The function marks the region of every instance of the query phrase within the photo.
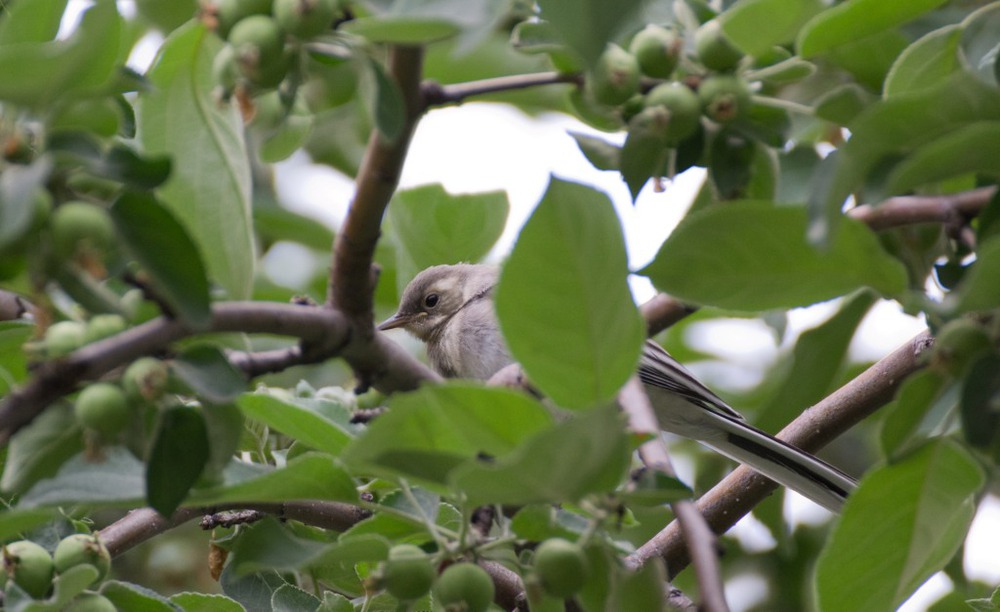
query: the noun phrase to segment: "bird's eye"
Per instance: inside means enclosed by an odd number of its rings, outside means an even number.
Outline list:
[[[424,300],[424,305],[428,308],[433,308],[438,304],[439,300],[439,296],[435,293],[431,293],[426,296]]]

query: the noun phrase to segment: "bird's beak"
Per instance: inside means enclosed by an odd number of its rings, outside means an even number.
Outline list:
[[[377,329],[381,331],[385,331],[407,326],[410,323],[419,315],[409,315],[398,312],[393,315],[378,325]]]

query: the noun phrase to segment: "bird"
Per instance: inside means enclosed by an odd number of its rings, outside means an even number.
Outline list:
[[[718,452],[799,493],[832,512],[839,512],[848,496],[858,485],[854,479],[830,464],[753,426],[738,412],[698,380],[662,347],[652,340],[645,340],[638,367],[638,375],[649,397],[661,429],[699,442]],[[493,304],[493,293],[499,279],[499,267],[483,264],[435,265],[417,274],[404,289],[397,312],[379,325],[379,331],[401,328],[425,343],[430,365],[444,377],[486,380],[514,361],[501,333]]]

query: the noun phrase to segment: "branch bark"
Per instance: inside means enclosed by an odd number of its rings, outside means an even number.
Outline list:
[[[863,222],[876,231],[908,225],[927,223],[951,223],[957,220],[967,220],[977,216],[997,193],[997,187],[991,186],[954,194],[931,196],[903,196],[893,197],[874,205],[869,204],[858,206],[848,211],[846,215]]]

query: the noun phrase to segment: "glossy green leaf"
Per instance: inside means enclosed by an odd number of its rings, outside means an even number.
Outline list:
[[[1000,121],[979,121],[973,122],[922,146],[895,167],[887,179],[888,189],[896,193],[906,192],[917,186],[924,185],[971,173],[978,173],[995,178],[1000,177]]]
[[[47,42],[54,39],[59,29],[68,0],[36,0],[29,2],[13,3],[5,6],[5,12],[3,17],[0,21],[0,45],[4,46],[22,43],[32,43]]]
[[[540,0],[541,17],[551,23],[566,45],[576,52],[586,65],[593,65],[615,35],[641,3],[637,0],[625,0],[618,2],[607,2],[600,0]]]
[[[510,526],[513,532],[520,538],[527,540],[540,542],[550,538],[561,538],[569,540],[577,540],[587,528],[588,524],[587,518],[579,514],[548,504],[533,504],[521,508],[511,519]]]
[[[893,29],[882,31],[834,48],[823,54],[824,59],[850,73],[858,83],[873,92],[883,91],[885,79],[898,57],[907,47],[910,40],[899,31]]]
[[[628,134],[619,154],[619,167],[622,178],[628,187],[634,203],[643,187],[651,177],[665,174],[664,170],[670,152],[663,137],[657,133],[661,129],[655,125],[659,122],[669,121],[669,112],[664,109],[655,109],[660,114],[659,118],[652,114],[654,109],[647,109],[632,119],[629,124]]]
[[[846,503],[843,513],[818,561],[816,585],[819,608],[828,612],[893,609],[903,602],[928,578],[948,562],[961,545],[973,515],[973,497],[983,485],[984,475],[978,463],[956,443],[946,438],[939,438],[899,461],[869,473]]]
[[[146,472],[147,503],[162,516],[169,517],[180,505],[205,468],[210,455],[207,429],[204,418],[197,409],[185,406],[175,406],[161,412],[159,425],[148,460]]]
[[[949,25],[927,34],[904,50],[900,55],[887,76],[883,93],[887,97],[935,85],[959,68],[958,48],[962,35],[962,28],[958,25]]]
[[[211,321],[209,286],[199,249],[181,224],[169,210],[165,208],[150,193],[126,192],[117,199],[110,210],[118,234],[149,276],[149,282],[177,316],[193,327],[199,329],[207,328]]]
[[[23,508],[80,504],[92,506],[137,504],[142,502],[145,492],[145,466],[123,447],[110,447],[103,450],[103,462],[92,462],[81,453],[64,463],[54,477],[39,482],[24,494],[19,501],[19,506]]]
[[[356,568],[360,563],[373,563],[387,559],[391,540],[381,535],[365,535],[353,536],[345,534],[340,535],[337,542],[327,547],[309,567],[309,571],[320,580],[337,585],[339,589],[348,594],[359,594],[364,592]]]
[[[353,441],[341,456],[345,462],[390,476],[404,476],[440,486],[447,483],[449,474],[458,467],[471,463],[480,455],[495,457],[507,454],[527,437],[551,425],[552,418],[541,404],[525,395],[502,389],[486,388],[462,383],[427,387],[411,393],[395,395],[390,399],[390,410],[371,423],[366,432]]]
[[[0,45],[0,65],[4,66],[4,78],[0,80],[0,99],[26,106],[37,106],[49,104],[62,97],[68,97],[96,89],[106,83],[111,77],[119,56],[119,46],[122,33],[122,17],[117,13],[116,3],[109,0],[101,0],[85,11],[77,28],[66,39],[41,42],[51,31],[51,20],[60,3],[40,3],[44,16],[25,9],[13,12],[5,20],[4,31],[19,30],[19,17],[28,20],[25,35],[7,35],[3,38],[16,38],[16,43]]]
[[[399,291],[421,270],[434,265],[478,261],[485,257],[504,229],[510,207],[506,192],[499,191],[456,195],[449,194],[439,183],[396,192],[388,210],[391,233],[396,238]]]
[[[257,201],[254,206],[253,215],[258,234],[262,237],[263,241],[268,244],[280,241],[292,241],[297,242],[315,250],[325,251],[330,249],[334,238],[334,233],[326,226],[314,218],[287,210],[274,203],[263,204]]]
[[[245,612],[245,608],[234,600],[224,595],[218,594],[211,594],[192,592],[183,592],[171,596],[170,601],[178,605],[186,612]]]
[[[811,57],[828,51],[838,46],[846,44],[907,22],[943,4],[947,0],[912,0],[905,2],[885,2],[881,0],[849,0],[824,11],[808,22],[799,32],[796,45],[800,54],[804,57]]]
[[[807,214],[802,208],[776,207],[767,203],[744,201],[705,209],[690,215],[679,225],[663,245],[654,260],[640,273],[649,277],[657,287],[682,300],[740,310],[762,310],[803,306],[839,296],[863,286],[869,286],[884,294],[895,295],[906,289],[906,275],[902,265],[883,251],[873,232],[861,223],[846,218],[832,245],[821,251],[807,242]]]
[[[225,472],[226,484],[212,488],[194,491],[191,497],[191,502],[206,505],[252,500],[263,502],[282,502],[298,499],[308,499],[357,502],[357,492],[353,480],[327,454],[307,453],[288,461],[287,466],[276,469],[268,469],[248,464],[234,463]]]
[[[176,606],[168,599],[152,590],[139,585],[121,581],[115,580],[101,584],[100,593],[106,597],[120,610],[128,610],[138,612],[176,612]]]
[[[728,39],[747,54],[757,56],[769,51],[773,46],[792,42],[802,26],[823,9],[823,3],[819,0],[747,0],[735,4],[719,16],[719,21]]]
[[[173,166],[171,177],[160,191],[162,201],[188,231],[205,261],[210,277],[224,288],[231,298],[238,299],[250,296],[254,270],[254,248],[251,227],[250,196],[251,189],[250,168],[243,137],[242,121],[235,105],[218,105],[213,93],[216,81],[212,74],[212,61],[222,42],[199,24],[191,22],[172,33],[165,42],[148,76],[154,88],[141,97],[138,107],[139,140],[147,154],[170,155]]]
[[[245,432],[243,415],[239,408],[230,402],[223,404],[208,404],[204,406],[203,414],[206,424],[208,437],[211,442],[209,458],[201,477],[200,484],[205,485],[222,481],[224,471],[241,447],[242,436]]]
[[[573,408],[588,407],[611,398],[635,370],[645,331],[626,283],[627,261],[619,221],[607,196],[590,188],[553,178],[543,199],[525,225],[505,267],[496,293],[496,307],[503,333],[515,358],[522,364],[533,383],[558,404]]]
[[[276,394],[246,394],[239,398],[237,404],[246,417],[260,422],[301,442],[309,447],[336,455],[340,453],[361,427],[350,424],[351,412],[340,404],[322,400],[301,398],[283,397]]]
[[[232,550],[229,560],[238,576],[266,569],[272,569],[280,571],[293,571],[307,564],[321,553],[328,546],[321,542],[295,536],[291,531],[272,517],[249,526],[240,536]]]
[[[558,503],[576,501],[588,494],[613,490],[620,481],[629,463],[629,445],[621,414],[613,407],[604,407],[576,414],[574,418],[541,432],[528,440],[512,453],[493,461],[483,461],[457,469],[452,479],[455,488],[463,492],[470,506],[485,504],[503,504]]]
[[[274,592],[289,583],[281,575],[273,571],[268,571],[239,577],[230,565],[226,565],[220,577],[219,582],[224,594],[240,603],[244,610],[250,610],[268,612],[272,610],[271,603]]]
[[[128,147],[123,145],[111,147],[100,163],[91,168],[93,172],[110,179],[120,181],[130,187],[138,189],[153,189],[165,182],[169,176],[172,165],[169,158],[164,156],[154,157],[141,156]]]
[[[188,347],[171,362],[172,371],[196,394],[212,403],[221,404],[234,400],[245,390],[247,381],[243,373],[234,366],[217,347],[205,344]]]
[[[904,382],[892,402],[882,409],[883,417],[879,436],[882,450],[885,457],[892,459],[899,456],[901,452],[912,448],[916,442],[922,442],[941,420],[937,419],[927,425],[928,417],[947,388],[945,376],[934,370],[924,370],[913,375]],[[922,436],[917,435],[920,430],[926,430]]]
[[[977,257],[975,263],[965,275],[957,289],[945,298],[945,306],[953,309],[957,313],[992,309],[1000,305],[1000,239],[994,238],[980,245],[977,250]]]
[[[64,463],[82,450],[82,430],[76,422],[71,406],[64,404],[50,407],[17,433],[10,442],[3,467],[3,474],[0,486],[4,492],[21,493],[40,480],[54,476]]]
[[[846,364],[848,349],[858,326],[877,299],[871,291],[861,291],[845,299],[839,310],[825,322],[801,333],[791,354],[787,359],[787,368],[783,374],[777,387],[760,410],[755,425],[766,431],[777,431],[808,407],[822,399],[832,390]]]

